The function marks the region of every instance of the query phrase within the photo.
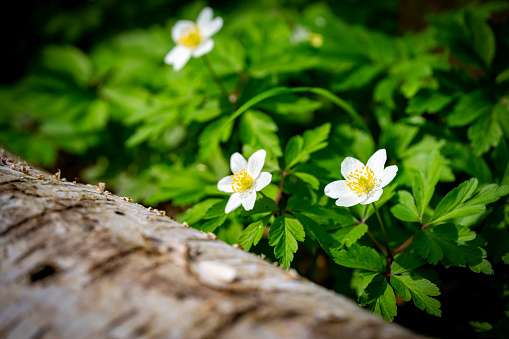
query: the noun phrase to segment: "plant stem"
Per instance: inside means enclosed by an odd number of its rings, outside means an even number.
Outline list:
[[[372,232],[368,230],[367,233],[370,238],[373,242],[380,250],[384,255],[385,256],[387,256],[386,250],[383,246],[375,237]]]
[[[284,170],[283,170],[281,179],[279,187],[275,201],[276,204],[278,204],[282,196],[283,190],[283,186],[286,175],[287,175],[286,169]]]
[[[216,84],[220,90],[223,96],[228,100],[230,100],[228,93],[215,72],[207,56],[203,54],[202,58],[208,70]]]
[[[379,222],[381,227],[382,232],[384,239],[387,254],[392,260],[392,254],[389,248],[388,241],[384,225],[378,210],[375,204],[376,203],[372,203],[373,206]]]
[[[397,254],[401,252],[406,248],[412,243],[414,235],[413,237],[413,235],[408,239],[399,247],[392,252],[392,256],[393,255]]]

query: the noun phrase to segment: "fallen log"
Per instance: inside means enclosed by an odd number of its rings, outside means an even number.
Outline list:
[[[0,303],[0,337],[11,338],[329,338],[414,338],[421,337],[395,324],[388,323],[346,298],[300,277],[294,270],[286,271],[242,250],[215,239],[214,234],[207,234],[181,224],[157,211],[108,193],[101,184],[94,186],[68,182],[21,162],[5,151],[0,150]]]

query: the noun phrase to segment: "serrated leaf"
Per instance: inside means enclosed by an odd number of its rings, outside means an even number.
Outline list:
[[[309,185],[312,189],[317,190],[318,190],[320,182],[319,181],[316,177],[308,173],[298,172],[296,172],[292,174],[294,175]]]
[[[393,289],[381,275],[376,275],[371,281],[364,291],[362,305],[370,304],[369,309],[375,313],[382,316],[386,321],[392,321],[397,313],[397,309],[395,295]]]
[[[206,233],[213,232],[225,222],[227,218],[227,214],[223,214],[222,216],[214,218],[208,220],[204,223],[200,225],[199,224],[194,226],[197,229],[202,231]]]
[[[420,222],[419,214],[413,196],[409,192],[405,191],[398,191],[399,203],[390,208],[390,210],[394,216],[398,219],[403,221],[414,222]]]
[[[339,265],[351,268],[356,268],[379,272],[383,271],[383,263],[381,258],[379,254],[372,248],[355,244],[348,248],[338,251],[332,251],[334,261]]]
[[[456,266],[465,267],[468,262],[470,267],[481,263],[482,259],[486,256],[484,251],[478,247],[466,244],[464,243],[474,239],[476,234],[467,227],[451,224],[443,224],[435,227],[430,230],[427,229],[418,231],[414,234],[413,244],[416,251],[431,264],[436,264],[440,261],[445,260],[449,263]]]
[[[311,218],[303,214],[299,213],[293,213],[295,217],[299,220],[303,227],[306,233],[310,238],[314,240],[316,239],[321,246],[328,255],[332,256],[330,249],[339,247],[339,243],[328,233],[324,227]]]
[[[404,275],[402,276],[391,276],[390,281],[396,292],[400,296],[406,301],[413,299],[414,303],[419,309],[424,310],[430,314],[441,317],[440,303],[439,301],[430,297],[440,295],[440,292],[437,286],[430,281],[421,277],[414,275]]]
[[[475,177],[462,183],[457,187],[450,191],[438,204],[430,221],[441,220],[439,221],[450,219],[448,215],[472,196],[476,189],[478,184],[478,181]]]
[[[427,262],[420,256],[413,252],[409,252],[411,253],[406,253],[398,255],[395,259],[392,264],[391,271],[394,274],[399,273],[403,273],[412,271],[420,267]]]
[[[484,91],[479,89],[463,95],[462,95],[455,106],[453,111],[448,115],[446,119],[449,126],[454,127],[466,126],[471,123],[484,114],[490,111],[493,104],[487,97]]]
[[[355,225],[342,227],[334,231],[332,237],[338,241],[340,246],[339,247],[347,246],[348,247],[352,246],[355,243],[368,231],[368,226],[365,224]]]
[[[412,192],[415,199],[417,208],[419,213],[422,217],[433,195],[437,183],[440,177],[441,163],[440,153],[435,150],[428,155],[427,165],[424,171],[416,173],[412,186]]]
[[[447,194],[439,203],[429,224],[437,224],[449,220],[479,214],[485,210],[485,204],[491,203],[496,201],[509,193],[509,186],[499,186],[495,184],[490,184],[485,186],[472,198],[471,198],[477,186],[478,180],[474,178],[464,182]]]
[[[469,264],[469,268],[475,273],[481,273],[481,272],[488,275],[493,275],[494,273],[494,271],[490,262],[485,259],[482,259],[480,263],[474,264]]]
[[[270,116],[264,113],[257,111],[248,111],[243,116],[240,122],[240,137],[244,144],[250,145],[257,149],[261,148],[268,150],[278,157],[283,154],[279,143],[279,139],[276,133],[278,129],[278,126]]]
[[[203,219],[210,208],[215,205],[222,202],[222,199],[215,198],[213,199],[207,199],[195,204],[181,215],[179,216],[178,220],[181,222],[186,222],[191,225]]]
[[[241,233],[239,241],[239,245],[243,247],[246,251],[250,251],[251,246],[256,246],[259,242],[265,230],[269,218],[264,218],[259,220],[252,223]]]
[[[305,131],[302,137],[300,136],[293,136],[288,142],[285,152],[285,156],[286,168],[290,168],[300,162],[304,162],[308,160],[310,154],[324,148],[328,145],[327,140],[329,136],[331,124],[327,123],[314,129]]]
[[[503,134],[502,128],[498,122],[490,116],[487,115],[483,118],[481,118],[475,123],[468,128],[467,133],[468,138],[471,142],[471,145],[475,155],[479,156],[487,152],[490,148],[498,146]]]
[[[305,233],[303,227],[298,220],[292,218],[285,215],[276,218],[271,227],[268,235],[269,241],[269,245],[274,247],[274,251],[276,258],[278,258],[285,269],[289,268],[292,261],[293,261],[294,255],[298,248],[298,244],[297,241],[304,241]]]

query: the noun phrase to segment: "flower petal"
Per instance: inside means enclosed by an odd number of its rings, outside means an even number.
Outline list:
[[[341,195],[343,196],[339,197],[335,204],[338,206],[346,207],[350,207],[358,204],[362,202],[365,198],[366,197],[357,194],[353,192],[350,192],[352,193],[345,195]]]
[[[386,150],[384,149],[380,149],[372,155],[369,159],[367,163],[367,165],[374,173],[376,177],[383,171],[385,163],[387,159]]]
[[[164,60],[166,64],[173,65],[175,71],[178,71],[183,68],[186,63],[188,62],[191,57],[191,50],[185,46],[181,46],[177,45],[165,56],[165,60]]]
[[[247,168],[247,172],[252,178],[256,178],[259,176],[262,169],[263,168],[266,156],[266,151],[262,149],[261,149],[252,154],[250,158],[248,159]]]
[[[343,161],[341,165],[341,172],[344,178],[346,179],[347,177],[351,172],[357,170],[355,169],[361,170],[364,165],[364,164],[357,159],[350,157],[346,157]]]
[[[242,200],[242,204],[245,210],[248,211],[253,209],[255,204],[256,198],[257,196],[256,191],[253,190],[248,193],[247,192],[243,194],[248,194]]]
[[[232,193],[233,191],[232,183],[233,181],[233,177],[231,176],[226,176],[219,181],[217,185],[218,190],[229,193]]]
[[[213,49],[214,45],[214,41],[212,39],[208,39],[204,41],[198,46],[192,50],[192,56],[196,58],[200,57],[205,54],[209,53]]]
[[[189,20],[178,20],[172,28],[171,34],[172,38],[175,43],[178,43],[178,41],[182,36],[182,31],[187,28],[194,26],[194,22]]]
[[[381,174],[376,178],[381,181],[381,186],[379,187],[384,187],[386,186],[393,180],[397,173],[398,169],[398,168],[395,164],[384,169],[381,173]]]
[[[372,203],[378,201],[383,193],[383,189],[379,189],[374,192],[373,195],[366,200],[360,203],[363,205],[371,204]]]
[[[199,29],[201,25],[205,25],[211,21],[213,17],[213,12],[212,8],[208,7],[206,7],[202,9],[197,18],[196,23],[198,25]]]
[[[231,155],[230,164],[231,169],[234,174],[242,170],[247,168],[247,163],[246,159],[239,153],[237,152]]]
[[[241,193],[233,193],[230,197],[227,204],[225,208],[225,213],[227,214],[234,210],[241,205],[242,202]]]
[[[265,187],[271,182],[272,175],[268,172],[261,172],[259,176],[256,180],[255,186],[255,190],[258,191],[262,190]]]
[[[217,17],[213,19],[210,16],[210,19],[206,21],[204,20],[200,21],[200,16],[197,21],[197,25],[200,30],[200,34],[204,37],[209,38],[218,32],[223,26],[223,20],[221,17]]]
[[[342,195],[346,195],[352,193],[350,189],[346,184],[346,180],[339,180],[330,183],[325,187],[324,191],[325,195],[331,198],[336,199],[340,198]]]

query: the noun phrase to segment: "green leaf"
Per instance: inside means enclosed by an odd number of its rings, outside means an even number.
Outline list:
[[[489,272],[489,269],[483,261],[486,256],[485,251],[478,247],[471,245],[465,244],[466,242],[474,239],[477,235],[467,227],[451,224],[443,224],[435,227],[430,230],[427,229],[418,231],[414,234],[413,245],[416,251],[431,264],[437,264],[439,261],[446,260],[446,262],[456,266],[465,267],[467,263],[474,272],[477,271]]]
[[[351,268],[356,268],[379,272],[383,271],[383,263],[381,258],[379,254],[372,248],[364,246],[360,246],[355,244],[347,249],[332,252],[334,261],[339,265]]]
[[[438,204],[430,221],[437,220],[441,220],[439,221],[450,219],[448,215],[472,196],[476,189],[479,181],[475,178],[473,178],[464,182],[457,187],[450,191]]]
[[[498,121],[497,121],[490,116],[485,113],[484,118],[481,118],[475,123],[468,128],[467,133],[468,138],[471,142],[471,145],[475,155],[480,156],[488,151],[492,147],[497,147],[503,135],[502,128]]]
[[[260,102],[266,99],[281,95],[307,92],[316,94],[328,99],[341,108],[360,126],[367,131],[369,131],[369,129],[360,115],[354,110],[352,106],[342,99],[325,89],[316,87],[296,87],[292,88],[280,87],[276,87],[265,91],[257,95],[249,100],[244,104],[232,115],[225,122],[225,126],[230,123],[242,114]]]
[[[439,92],[420,91],[418,95],[409,100],[408,105],[404,111],[408,114],[419,114],[428,113],[432,114],[440,111],[455,99],[455,96],[451,96],[443,94]]]
[[[241,234],[239,241],[239,245],[243,247],[246,251],[250,251],[251,246],[256,246],[259,242],[264,232],[270,218],[270,215],[269,218],[266,217],[250,224]]]
[[[195,226],[195,228],[202,231],[206,233],[213,232],[225,222],[227,218],[227,217],[226,213],[221,216],[216,218],[210,219],[204,223],[200,225],[199,224]]]
[[[224,199],[213,198],[215,199],[207,199],[198,203],[194,204],[191,208],[187,209],[183,214],[179,216],[178,220],[181,222],[187,222],[190,226],[197,222],[203,219],[210,208],[215,205],[222,202]]]
[[[394,216],[398,219],[403,221],[414,222],[420,222],[419,214],[413,196],[409,192],[405,191],[398,191],[399,203],[390,208],[390,210]]]
[[[499,84],[508,80],[509,80],[509,68],[507,68],[499,74],[498,75],[496,78],[496,83]]]
[[[198,139],[199,149],[199,158],[202,160],[206,160],[213,154],[215,149],[219,148],[220,142],[226,142],[230,138],[233,128],[233,124],[226,125],[224,124],[227,119],[225,116],[208,124],[205,128],[200,135]]]
[[[312,189],[317,190],[319,189],[319,185],[320,183],[318,179],[314,176],[310,174],[301,172],[296,172],[292,174],[294,175],[309,185]]]
[[[485,210],[485,205],[497,201],[501,197],[509,194],[509,186],[505,185],[500,187],[498,185],[494,184],[485,185],[473,198],[471,198],[477,187],[478,180],[474,178],[464,182],[447,194],[439,203],[429,224],[436,224],[448,220],[479,214]]]
[[[304,242],[305,233],[303,227],[299,221],[286,215],[276,217],[271,227],[268,235],[269,241],[269,245],[274,247],[274,251],[276,258],[278,258],[285,269],[289,268],[292,261],[293,261],[294,255],[298,248],[298,244],[297,241]]]
[[[441,163],[440,153],[436,150],[431,152],[426,163],[427,165],[424,172],[418,172],[415,177],[412,186],[412,192],[415,199],[419,215],[422,217],[433,195],[437,183],[440,177]]]
[[[328,145],[327,141],[330,131],[330,123],[327,123],[314,129],[305,131],[302,136],[294,136],[288,141],[285,153],[286,168],[288,169],[300,162],[304,162],[308,160],[310,154],[324,148]]]
[[[478,56],[479,56],[486,66],[491,66],[495,53],[495,39],[494,34],[491,28],[484,18],[480,17],[476,15],[467,16],[468,23],[472,29],[473,37],[473,47]]]
[[[81,86],[84,86],[88,84],[92,75],[92,64],[88,56],[81,50],[73,46],[47,46],[42,53],[42,63],[43,67],[54,72],[65,76],[72,80],[77,84]]]
[[[319,224],[313,219],[303,214],[299,213],[293,213],[295,217],[299,220],[302,225],[304,229],[306,234],[313,240],[317,240],[321,246],[329,256],[332,256],[330,249],[333,248],[337,248],[339,245],[337,241],[329,234],[323,226]]]
[[[395,274],[400,273],[404,273],[413,271],[417,268],[422,266],[427,262],[422,257],[418,255],[414,252],[410,252],[406,251],[405,253],[397,256],[393,262],[391,269],[391,273]]]
[[[368,231],[368,226],[365,224],[358,224],[360,225],[347,226],[336,229],[332,235],[332,237],[338,241],[340,246],[338,247],[342,247],[345,245],[348,247],[352,246],[355,243]]]
[[[493,104],[489,98],[488,98],[483,90],[478,89],[469,93],[462,95],[455,106],[453,112],[447,116],[447,122],[449,126],[454,127],[465,126],[471,123],[486,113],[490,111]]]
[[[509,266],[509,252],[507,253],[505,253],[502,257],[502,261],[503,259],[504,264],[508,264]]]
[[[440,292],[437,286],[430,281],[419,276],[413,275],[404,275],[400,276],[391,276],[390,281],[396,292],[400,296],[406,301],[413,299],[414,303],[419,309],[424,310],[428,313],[439,317],[441,316],[440,303],[441,302],[431,297],[440,295]]]
[[[371,281],[364,291],[362,305],[370,305],[368,309],[374,312],[374,313],[382,316],[387,321],[392,321],[397,313],[397,309],[395,295],[393,289],[381,275],[376,275]]]
[[[243,116],[240,122],[240,136],[243,143],[244,144],[250,145],[258,149],[260,148],[268,150],[276,156],[278,157],[282,155],[282,151],[279,143],[279,139],[276,133],[278,129],[276,124],[271,117],[264,113],[256,111],[247,111]]]

